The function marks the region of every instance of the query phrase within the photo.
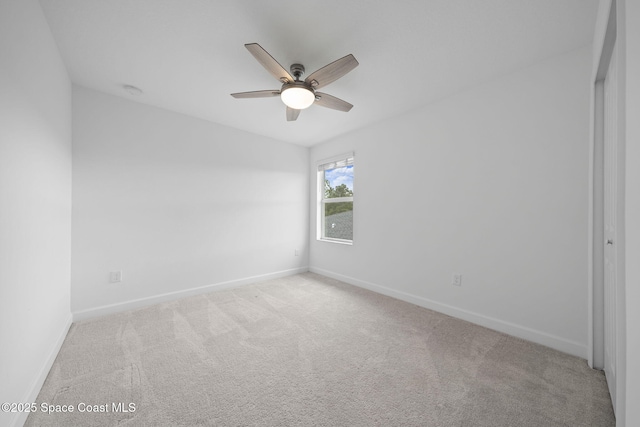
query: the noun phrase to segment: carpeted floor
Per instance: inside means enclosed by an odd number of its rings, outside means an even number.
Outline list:
[[[216,292],[78,323],[73,325],[38,397],[38,411],[30,414],[26,426],[457,426],[594,426],[603,427],[616,425],[603,373],[589,369],[584,360],[311,273],[307,273],[231,290]],[[74,412],[42,413],[42,405],[73,405]]]

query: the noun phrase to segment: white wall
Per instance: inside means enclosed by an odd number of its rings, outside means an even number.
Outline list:
[[[189,290],[211,285],[243,283],[246,278],[254,280],[306,270],[308,265],[308,149],[288,144],[82,88],[73,87],[73,222],[72,311],[80,317],[114,311],[104,306],[121,304],[115,310],[157,301],[172,293],[187,295]],[[123,270],[123,283],[109,284],[109,271]],[[295,249],[300,250],[300,256],[294,256]]]
[[[311,148],[310,166],[320,159],[351,150],[355,152],[354,246],[338,245],[315,240],[315,230],[311,230],[310,269],[364,286],[586,358],[587,328],[587,263],[589,84],[591,49],[584,47],[420,109]],[[463,287],[449,285],[454,271],[463,275]],[[312,196],[311,215],[315,219],[316,207]],[[315,182],[310,182],[311,191],[315,191]]]
[[[38,2],[31,0],[3,0],[0,4],[0,402],[27,402],[34,401],[70,324],[69,294],[70,290],[71,180],[71,85]],[[26,416],[0,412],[0,425],[20,425]]]

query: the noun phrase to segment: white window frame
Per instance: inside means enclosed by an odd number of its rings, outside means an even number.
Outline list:
[[[324,199],[325,189],[325,170],[332,169],[343,166],[355,165],[354,154],[355,153],[351,152],[336,156],[317,162],[317,207],[318,211],[317,220],[317,240],[322,241],[349,245],[353,245],[354,238],[351,240],[327,237],[325,233],[325,206],[327,203],[354,202],[354,197],[347,197]]]

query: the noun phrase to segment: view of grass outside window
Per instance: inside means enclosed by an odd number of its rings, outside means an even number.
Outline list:
[[[345,159],[325,164],[319,166],[319,177],[323,184],[320,207],[321,223],[321,239],[349,242],[353,242],[353,176],[354,172],[353,157],[349,157]]]

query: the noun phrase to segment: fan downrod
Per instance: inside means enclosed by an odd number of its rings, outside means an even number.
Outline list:
[[[305,73],[305,69],[303,65],[301,64],[295,63],[290,66],[290,70],[292,75],[295,77],[296,81],[299,81],[301,77]]]

